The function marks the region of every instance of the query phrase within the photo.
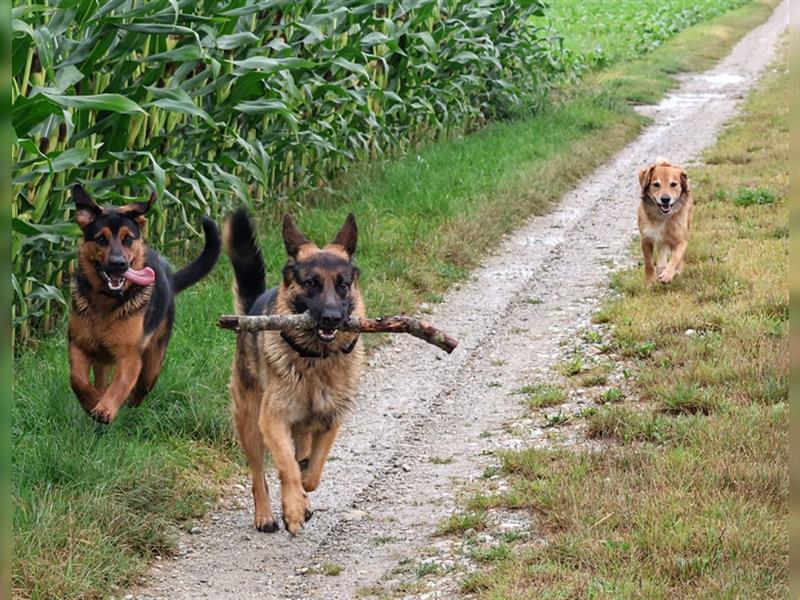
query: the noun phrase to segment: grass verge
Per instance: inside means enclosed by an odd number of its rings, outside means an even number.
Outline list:
[[[212,326],[219,314],[230,310],[230,270],[224,258],[213,277],[179,296],[177,325],[162,377],[154,393],[136,410],[123,409],[114,425],[104,428],[97,427],[83,414],[69,388],[63,331],[42,341],[15,362],[12,414],[13,458],[13,587],[15,597],[102,597],[136,580],[154,555],[172,550],[179,524],[203,514],[240,463],[229,421],[226,383],[234,338]],[[465,276],[488,248],[532,214],[544,212],[564,191],[634,137],[643,123],[608,77],[599,92],[593,81],[533,120],[490,126],[474,135],[425,148],[405,159],[350,178],[341,196],[321,198],[297,211],[301,225],[316,241],[330,240],[348,210],[359,217],[361,245],[358,260],[362,271],[366,300],[372,314],[413,311],[420,301],[436,302],[449,285]],[[666,87],[677,70],[699,68],[722,56],[743,33],[767,17],[776,0],[761,0],[682,34],[624,73],[632,82],[643,73],[658,72]],[[274,282],[284,255],[273,215],[263,215],[262,237],[271,277]],[[679,63],[669,57],[684,47]],[[711,38],[720,40],[702,53]]]
[[[464,587],[484,598],[678,598],[693,597],[782,598],[788,595],[789,548],[788,543],[788,353],[788,219],[788,70],[785,56],[763,80],[749,99],[743,117],[723,133],[717,145],[706,154],[707,166],[689,171],[696,193],[696,210],[685,275],[669,287],[644,288],[642,266],[619,273],[613,282],[622,295],[604,306],[601,317],[612,325],[617,346],[637,363],[635,386],[648,408],[617,405],[600,407],[588,419],[588,436],[612,441],[602,453],[534,449],[504,454],[502,468],[509,479],[509,492],[472,498],[469,509],[503,506],[534,511],[546,543],[509,552],[467,580]],[[767,190],[770,203],[740,203],[742,190]],[[645,342],[653,344],[649,354],[642,358],[637,350]]]
[[[585,0],[579,3],[572,0],[554,0],[540,21],[550,23],[563,36],[565,47],[578,55],[579,59],[589,68],[602,68],[626,60],[631,60],[654,49],[683,29],[745,4],[747,0],[693,0],[690,4],[683,0],[616,0],[609,2],[598,0]]]

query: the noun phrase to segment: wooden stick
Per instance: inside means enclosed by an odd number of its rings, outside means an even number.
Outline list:
[[[363,333],[407,333],[451,353],[458,345],[458,341],[428,322],[406,316],[393,316],[373,319],[367,318],[351,317],[336,329],[338,330]],[[218,321],[218,327],[225,329],[250,332],[268,330],[317,330],[317,324],[307,311],[305,314],[248,316],[222,315]]]

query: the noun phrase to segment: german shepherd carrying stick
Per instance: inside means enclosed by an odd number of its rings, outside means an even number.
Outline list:
[[[315,329],[292,331],[239,331],[231,379],[232,409],[239,438],[250,465],[255,509],[254,525],[259,531],[272,532],[279,528],[271,508],[264,470],[264,450],[269,450],[281,481],[282,517],[286,529],[294,536],[311,516],[307,493],[318,487],[325,462],[339,431],[342,420],[352,406],[365,354],[358,333],[336,330],[351,316],[364,317],[365,308],[358,286],[359,271],[352,261],[357,245],[356,219],[350,214],[332,243],[320,248],[306,238],[287,214],[283,219],[283,239],[288,258],[278,287],[266,291],[264,263],[252,224],[245,209],[234,213],[226,225],[224,242],[235,272],[234,291],[236,313],[240,315],[285,315],[309,313],[316,323]]]
[[[154,251],[146,248],[142,239],[147,213],[155,199],[153,194],[147,202],[138,202],[119,207],[99,207],[80,185],[74,185],[72,193],[76,208],[76,220],[83,233],[72,290],[73,303],[69,324],[70,384],[83,408],[96,420],[106,424],[112,421],[129,394],[131,405],[137,406],[153,387],[159,375],[173,326],[175,311],[174,295],[206,276],[213,268],[220,254],[221,246],[218,228],[211,219],[204,217],[205,248],[197,259],[174,274],[165,260]],[[91,369],[94,374],[94,383],[88,378]],[[114,372],[110,385],[108,379],[112,368]]]

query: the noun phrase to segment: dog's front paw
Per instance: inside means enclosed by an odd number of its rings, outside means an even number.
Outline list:
[[[101,401],[93,407],[89,414],[96,421],[103,424],[109,424],[115,417],[118,412]]]
[[[254,524],[256,529],[261,532],[272,533],[279,529],[279,525],[272,515],[268,517],[256,517]]]
[[[675,273],[673,269],[667,267],[658,275],[658,279],[662,284],[666,284],[670,283],[674,279]]]
[[[283,513],[282,517],[286,530],[293,535],[297,535],[305,522],[310,519],[313,513],[310,511],[308,499],[305,493],[303,493],[293,497],[287,498],[283,501]]]
[[[302,479],[302,484],[303,488],[306,492],[310,492],[316,490],[320,483],[320,473],[316,472],[306,472]]]

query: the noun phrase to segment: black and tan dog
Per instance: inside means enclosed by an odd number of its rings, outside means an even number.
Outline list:
[[[352,261],[357,241],[357,230],[354,216],[350,214],[333,242],[320,249],[302,234],[288,215],[284,217],[283,238],[288,257],[279,286],[266,291],[265,268],[255,233],[246,211],[242,209],[233,215],[225,227],[225,245],[235,271],[234,294],[237,314],[288,314],[310,312],[318,327],[315,331],[239,333],[231,380],[232,408],[239,437],[251,468],[255,509],[255,525],[258,530],[272,532],[278,527],[272,511],[264,473],[264,450],[269,451],[280,478],[283,519],[286,529],[294,535],[311,515],[307,494],[318,487],[325,462],[339,431],[342,420],[352,406],[363,361],[363,349],[358,334],[337,331],[336,327],[351,315],[364,316],[364,305],[358,287],[358,271]]]
[[[212,220],[204,217],[205,246],[200,256],[186,267],[173,274],[165,259],[143,245],[142,234],[146,221],[145,215],[156,198],[119,207],[99,207],[81,186],[74,185],[72,192],[76,208],[76,219],[83,233],[72,290],[73,302],[69,325],[70,384],[84,409],[96,420],[107,423],[112,420],[130,394],[132,406],[138,405],[154,385],[161,369],[173,325],[175,309],[174,295],[209,274],[219,257],[221,246],[218,228]],[[94,372],[94,383],[90,381],[89,370]]]

